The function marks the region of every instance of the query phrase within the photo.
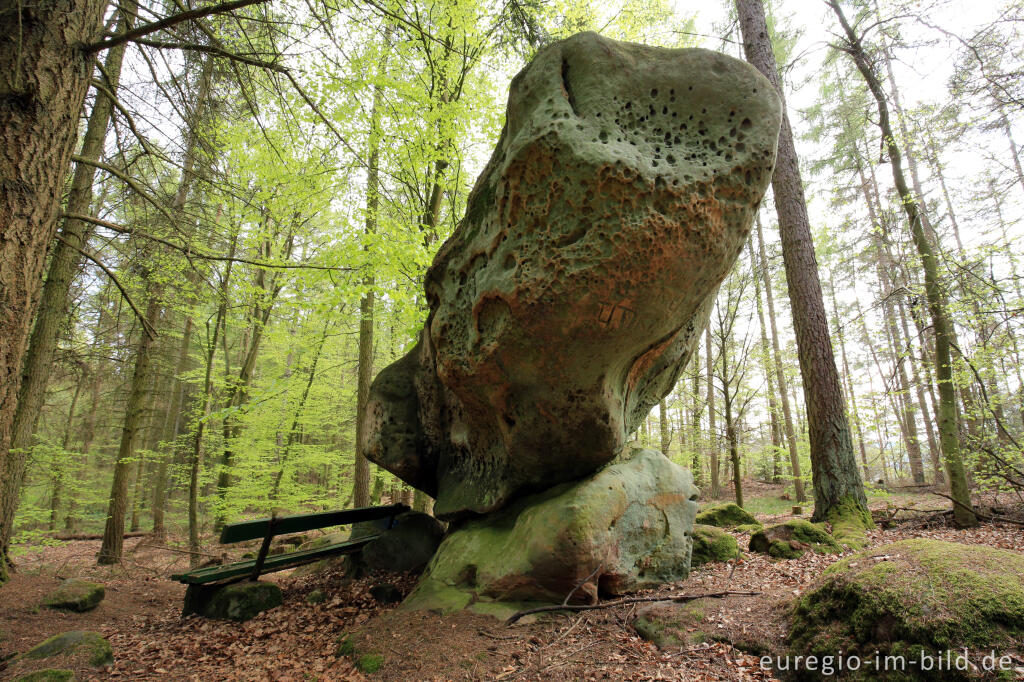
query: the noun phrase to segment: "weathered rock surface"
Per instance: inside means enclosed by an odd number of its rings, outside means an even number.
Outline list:
[[[561,485],[520,500],[506,508],[481,519],[467,521],[443,541],[416,590],[405,602],[406,609],[458,610],[478,601],[562,601],[579,583],[584,583],[571,599],[574,604],[595,601],[599,593],[616,595],[685,578],[690,570],[691,530],[696,509],[697,492],[690,473],[654,450],[637,450],[629,460],[615,462],[581,482]]]
[[[975,671],[937,670],[933,660],[941,653],[952,651],[954,657],[968,647],[972,664],[982,664],[981,657],[995,650],[997,659],[1006,652],[1024,652],[1024,553],[990,547],[913,538],[853,554],[826,569],[817,586],[801,598],[794,609],[789,641],[792,654],[860,656],[864,661],[874,661],[876,654],[904,656],[909,663],[889,679],[980,679]],[[844,676],[872,680],[886,677],[867,664],[859,673]],[[1012,679],[1013,671],[989,670],[983,679]],[[922,656],[932,657],[932,670],[924,670],[920,663]]]
[[[807,551],[813,551],[820,554],[833,554],[842,552],[842,547],[823,527],[802,519],[794,519],[781,524],[770,526],[752,535],[749,545],[751,551],[766,554],[776,558],[789,559],[799,558]]]
[[[544,48],[512,82],[503,134],[470,196],[465,218],[439,252],[424,281],[430,312],[417,347],[375,378],[364,423],[369,458],[436,499],[435,513],[445,520],[498,510],[519,496],[588,475],[620,454],[630,433],[674,383],[690,357],[718,287],[738,255],[771,174],[780,119],[780,102],[771,86],[754,68],[728,56],[700,49],[671,50],[617,42],[586,32]]]
[[[94,608],[105,598],[105,589],[102,584],[78,578],[71,578],[63,582],[59,587],[44,598],[44,604],[50,608],[84,612]]]
[[[660,649],[694,645],[707,641],[708,636],[703,630],[707,627],[702,625],[705,615],[703,599],[687,603],[658,602],[641,607],[637,610],[635,619],[632,624],[637,633],[644,639],[653,643]]]

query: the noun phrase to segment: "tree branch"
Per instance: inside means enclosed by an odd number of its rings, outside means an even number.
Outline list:
[[[88,45],[83,48],[88,53],[92,53],[113,47],[126,42],[135,40],[151,33],[171,27],[185,21],[196,19],[212,14],[224,13],[250,5],[269,1],[267,0],[235,0],[223,4],[193,9],[166,17],[157,21],[144,24],[125,32]]]
[[[58,233],[55,238],[76,251],[99,267],[103,271],[119,290],[121,294],[139,320],[145,333],[152,339],[156,339],[156,331],[137,307],[126,290],[111,270],[110,270],[95,256],[73,244]]]
[[[519,611],[513,614],[504,624],[511,625],[524,616],[537,613],[559,611],[585,611],[589,610],[611,608],[622,605],[648,602],[669,601],[683,603],[704,598],[721,598],[732,595],[741,596],[753,596],[761,594],[760,592],[748,591],[724,591],[720,592],[687,595],[640,597],[629,597],[596,604],[569,605],[565,604],[559,605],[548,605]]]
[[[62,213],[64,218],[91,223],[109,229],[120,234],[132,235],[153,241],[169,247],[184,254],[186,259],[197,258],[203,260],[233,262],[246,264],[269,269],[299,269],[322,270],[350,272],[353,268],[334,266],[304,264],[300,263],[275,263],[230,256],[222,256],[195,251],[189,248],[157,236],[136,230],[89,215]]]

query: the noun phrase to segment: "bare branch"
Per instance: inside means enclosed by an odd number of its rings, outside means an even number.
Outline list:
[[[97,257],[73,244],[58,233],[57,239],[76,251],[99,267],[108,277],[118,289],[140,322],[145,333],[152,339],[156,339],[156,331],[139,310],[126,290],[111,270],[106,267]]]
[[[134,41],[148,34],[168,28],[185,21],[197,19],[212,14],[223,13],[251,5],[269,1],[267,0],[235,0],[223,4],[189,10],[169,16],[154,22],[147,23],[125,32],[83,47],[87,54],[110,48],[129,41]]]

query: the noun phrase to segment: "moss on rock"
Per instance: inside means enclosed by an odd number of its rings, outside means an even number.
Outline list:
[[[571,599],[575,603],[593,601],[600,592],[617,595],[685,578],[690,571],[691,531],[698,492],[689,473],[658,452],[644,448],[577,483],[564,484],[525,498],[493,515],[468,521],[447,536],[432,559],[419,585],[404,603],[403,608],[451,612],[482,601],[531,602],[560,602],[578,586]]]
[[[47,595],[44,599],[44,605],[50,608],[84,612],[95,608],[103,599],[105,595],[105,589],[102,584],[77,578],[73,578],[65,581],[55,590]]]
[[[696,523],[705,525],[731,529],[741,525],[760,524],[751,514],[735,503],[726,503],[705,508],[697,514]]]
[[[706,641],[707,635],[699,627],[705,616],[703,604],[700,600],[684,604],[666,603],[656,603],[640,608],[632,625],[638,634],[644,639],[653,643],[660,649],[697,644]]]
[[[109,642],[99,633],[91,631],[70,631],[53,636],[38,644],[20,657],[29,660],[39,660],[59,655],[84,653],[89,664],[96,666],[107,665],[113,661],[113,653]]]
[[[793,654],[828,655],[841,651],[872,659],[877,652],[919,659],[923,652],[933,656],[943,651],[968,649],[998,652],[1018,648],[1024,639],[1024,554],[1008,550],[925,539],[912,539],[889,544],[845,558],[827,569],[817,587],[797,602],[788,639]],[[934,679],[934,674],[907,669],[907,679]]]
[[[802,519],[793,519],[784,523],[766,528],[754,534],[751,538],[749,545],[751,551],[767,554],[776,558],[789,559],[799,558],[808,550],[821,554],[841,553],[843,547],[821,526]]]
[[[733,536],[714,526],[696,524],[691,535],[693,542],[693,548],[691,558],[691,566],[695,567],[711,562],[724,562],[739,556],[739,549],[737,541]]]

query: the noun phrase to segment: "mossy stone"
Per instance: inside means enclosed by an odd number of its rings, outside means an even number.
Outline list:
[[[742,524],[731,529],[736,532],[747,533],[753,534],[763,529],[763,525],[759,522],[754,523]]]
[[[113,662],[113,653],[109,642],[99,633],[91,631],[69,631],[49,638],[38,644],[20,657],[30,660],[44,659],[63,654],[77,653],[81,650],[85,652],[89,663],[95,666],[102,666]]]
[[[322,589],[316,588],[306,594],[306,601],[311,604],[317,604],[322,603],[327,600],[327,595]]]
[[[95,608],[103,599],[105,595],[105,589],[102,584],[82,579],[74,578],[64,581],[59,587],[44,598],[44,605],[50,608],[84,612]]]
[[[792,654],[825,655],[839,651],[873,658],[876,651],[920,660],[922,652],[933,656],[945,651],[976,650],[1000,652],[1017,648],[1024,639],[1024,553],[990,547],[924,539],[912,539],[884,545],[845,558],[827,568],[817,586],[796,603],[788,639]],[[930,673],[907,669],[905,679],[934,679]]]
[[[733,502],[708,507],[697,513],[696,523],[723,528],[734,528],[741,525],[761,524],[748,512]]]
[[[642,638],[653,643],[660,649],[698,644],[706,640],[708,635],[698,627],[705,617],[703,604],[699,601],[680,604],[665,602],[648,605],[639,609],[632,626]]]
[[[225,586],[216,592],[202,610],[204,617],[232,620],[240,622],[248,620],[260,613],[283,604],[283,596],[280,588],[275,583],[246,581]]]
[[[821,526],[802,519],[792,519],[784,523],[768,527],[755,533],[750,539],[749,550],[777,558],[788,559],[798,558],[809,550],[822,554],[840,553],[843,547]]]
[[[695,525],[691,535],[693,542],[693,547],[690,566],[695,567],[711,562],[725,562],[739,556],[739,547],[735,538],[718,527],[698,524]]]
[[[76,678],[72,670],[62,669],[44,669],[31,672],[15,678],[14,682],[74,682]]]

